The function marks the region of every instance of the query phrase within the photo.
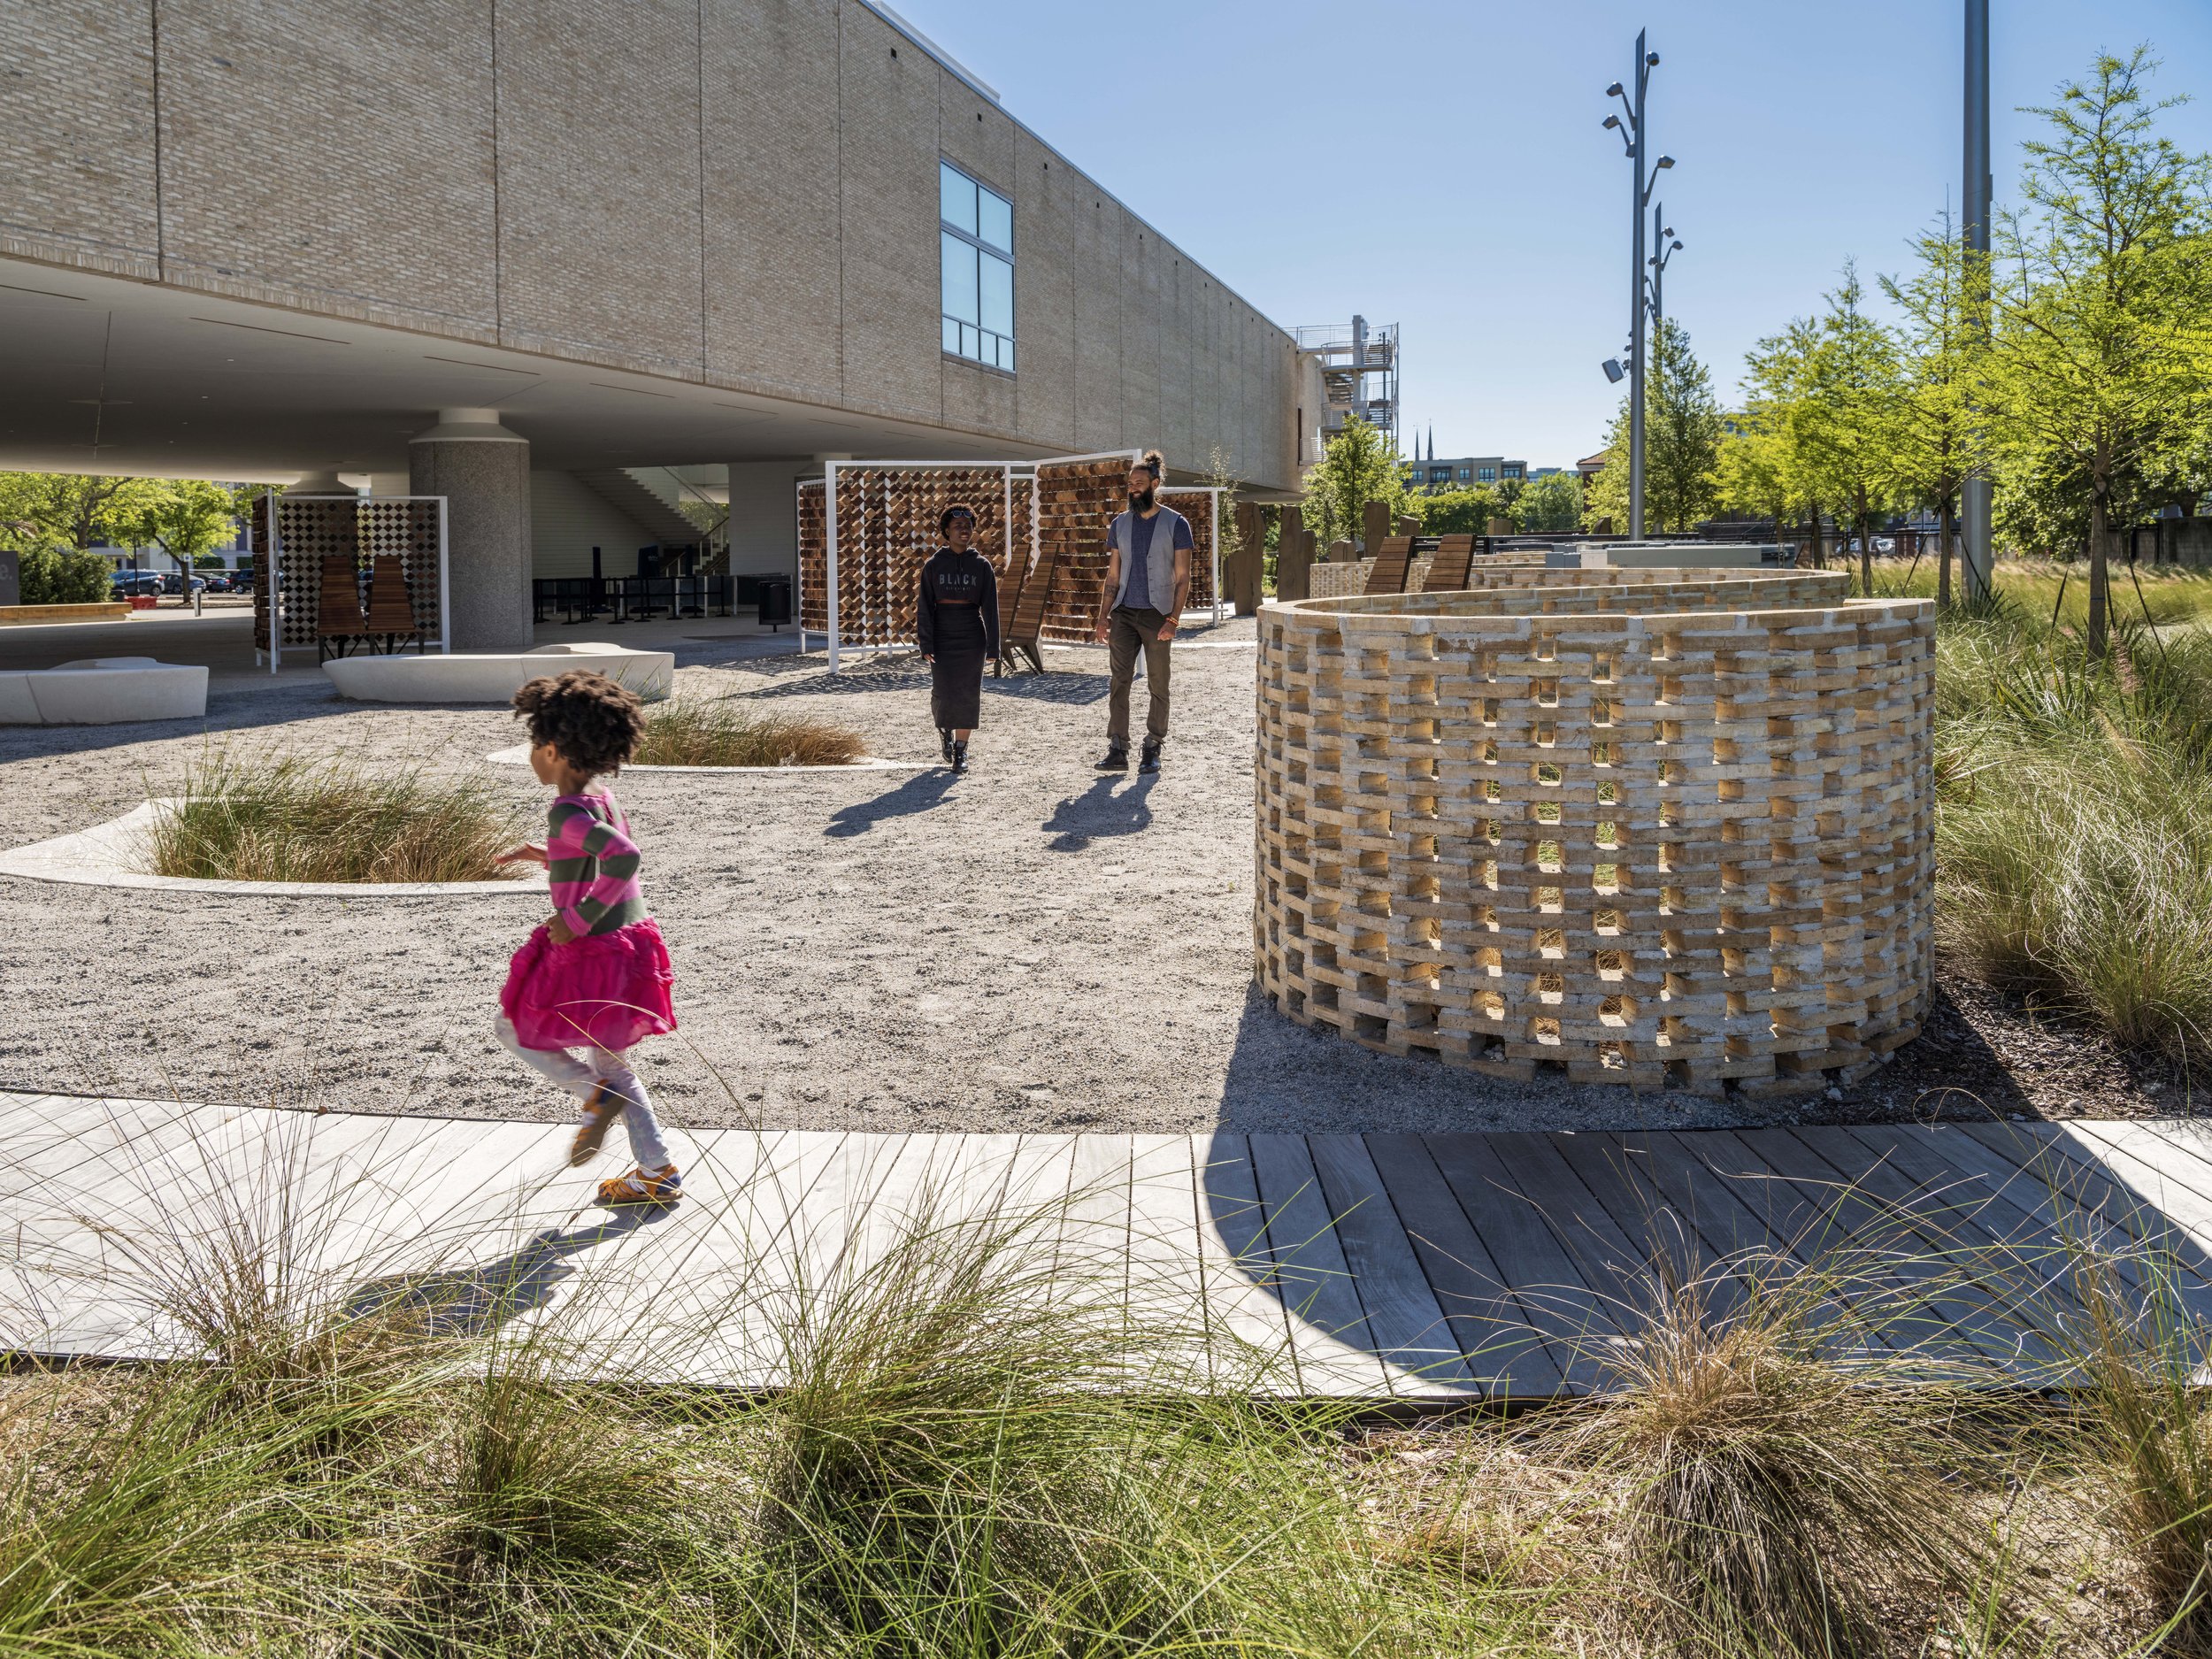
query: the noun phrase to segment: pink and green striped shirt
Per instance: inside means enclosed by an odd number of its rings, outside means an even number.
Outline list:
[[[649,918],[639,878],[641,853],[629,836],[627,820],[610,795],[565,795],[557,797],[549,809],[547,853],[551,905],[576,935],[605,934]]]

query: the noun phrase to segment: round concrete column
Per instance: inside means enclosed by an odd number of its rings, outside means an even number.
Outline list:
[[[411,492],[448,497],[449,610],[452,646],[456,650],[508,651],[528,649],[533,642],[529,444],[501,424],[495,409],[444,409],[436,425],[411,440]]]
[[[307,472],[296,481],[283,487],[286,493],[296,495],[343,495],[358,494],[354,487],[344,482],[334,467]]]

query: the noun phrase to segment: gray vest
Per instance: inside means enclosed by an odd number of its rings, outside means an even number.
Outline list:
[[[1146,552],[1149,606],[1168,615],[1174,598],[1176,525],[1186,523],[1174,510],[1163,506],[1150,524],[1150,540]],[[1117,607],[1124,602],[1133,565],[1131,549],[1137,518],[1133,509],[1115,530],[1114,545],[1120,557],[1120,579],[1113,603]]]

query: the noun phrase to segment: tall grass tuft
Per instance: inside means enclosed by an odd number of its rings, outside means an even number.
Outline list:
[[[2111,661],[2093,664],[2077,640],[2051,633],[2016,607],[2003,604],[1943,629],[1938,664],[1939,927],[1942,939],[1990,980],[2102,1028],[2120,1042],[2186,1060],[2202,1055],[2212,1034],[2212,634],[2119,628]]]
[[[1717,1307],[1715,1279],[1683,1277],[1668,1285],[1636,1335],[1599,1353],[1611,1379],[1601,1403],[1569,1418],[1559,1435],[1564,1448],[1626,1488],[1623,1536],[1632,1580],[1655,1599],[1655,1624],[1688,1650],[1801,1656],[1872,1655],[1891,1651],[1884,1609],[1901,1598],[1931,1607],[1986,1579],[1984,1544],[1953,1486],[1960,1469],[1974,1460],[1961,1428],[1962,1392],[1933,1373],[1926,1359],[1901,1362],[1851,1312],[1855,1270],[1819,1264],[1801,1270],[1747,1260],[1734,1265],[1748,1290],[1733,1308]]]
[[[495,857],[524,837],[521,817],[487,783],[473,780],[442,780],[342,759],[257,758],[218,750],[188,770],[180,795],[157,813],[148,837],[145,869],[153,874],[220,879],[380,883],[472,881],[511,878],[517,870],[495,863]]]
[[[865,757],[864,739],[849,729],[803,717],[758,713],[719,703],[678,698],[655,706],[647,711],[645,733],[633,758],[635,764],[654,765],[775,767],[845,764]]]

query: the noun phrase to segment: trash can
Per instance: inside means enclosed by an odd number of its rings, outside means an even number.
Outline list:
[[[775,629],[792,621],[792,582],[787,577],[764,577],[758,581],[759,603],[758,618],[761,624]]]

